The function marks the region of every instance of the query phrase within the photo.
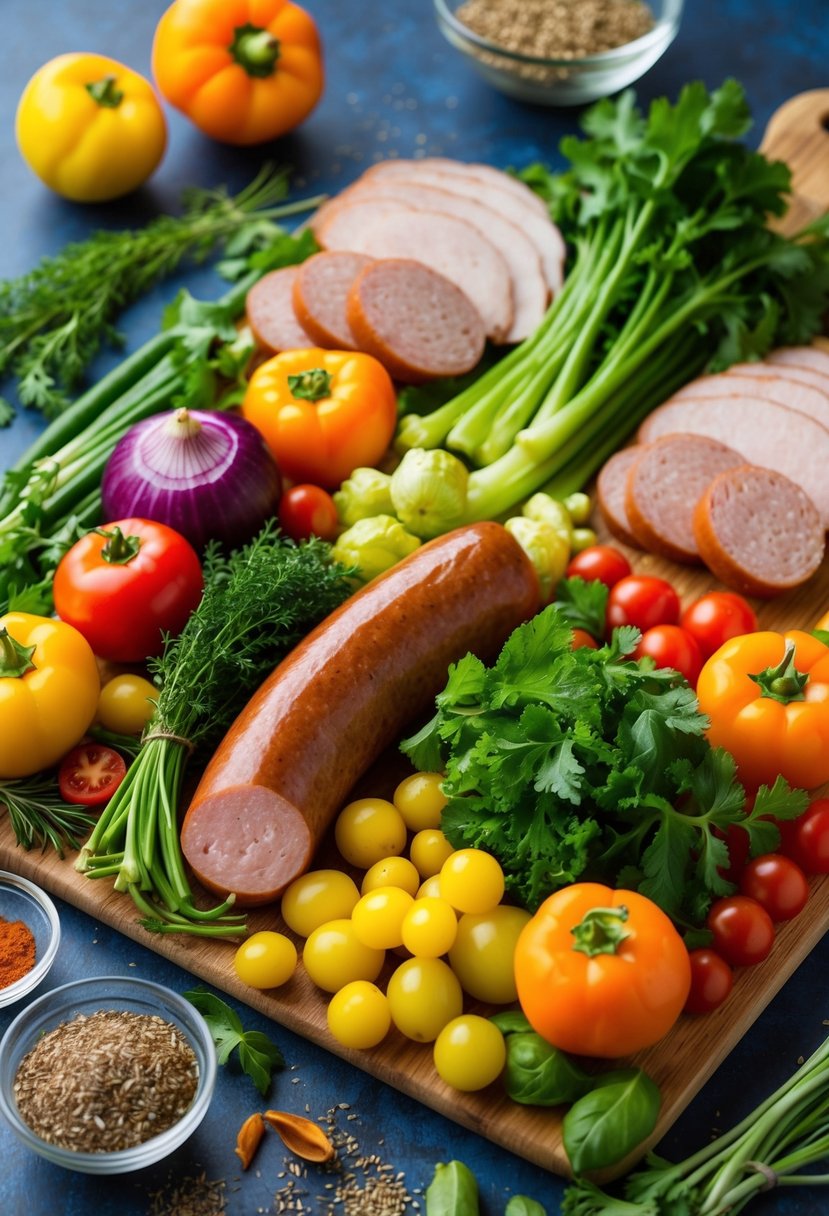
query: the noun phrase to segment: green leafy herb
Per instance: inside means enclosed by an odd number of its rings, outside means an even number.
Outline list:
[[[597,1076],[590,1092],[579,1098],[565,1114],[562,1126],[564,1147],[574,1172],[578,1174],[608,1167],[623,1159],[647,1138],[655,1127],[661,1103],[659,1088],[642,1069],[624,1069]]]
[[[450,797],[440,824],[454,846],[485,848],[501,861],[510,890],[531,909],[549,893],[583,876],[640,889],[680,923],[700,924],[712,899],[734,889],[721,875],[728,865],[728,850],[722,837],[732,823],[746,827],[753,855],[777,844],[777,828],[764,817],[793,818],[804,811],[808,797],[779,780],[771,790],[761,789],[750,812],[730,754],[711,748],[703,735],[709,721],[699,711],[694,692],[676,672],[630,658],[640,636],[633,628],[615,630],[611,643],[599,649],[571,649],[567,606],[555,603],[514,632],[491,669],[470,654],[452,667],[432,720],[402,746],[417,768],[446,772],[443,788]]]
[[[453,1160],[447,1163],[436,1164],[434,1176],[425,1193],[425,1202],[426,1216],[479,1216],[479,1198],[477,1181],[467,1166],[458,1160]]]
[[[504,1216],[546,1216],[546,1210],[541,1204],[534,1200],[522,1195],[517,1195],[510,1198],[505,1209]]]
[[[274,220],[316,207],[320,198],[286,204],[287,172],[266,165],[250,185],[233,198],[223,189],[192,189],[185,194],[182,216],[159,216],[139,231],[98,231],[82,242],[70,244],[22,277],[0,283],[0,375],[15,377],[21,402],[53,418],[69,406],[68,394],[76,390],[101,343],[120,344],[121,338],[112,324],[125,307],[174,270],[186,258],[203,262],[221,242],[234,260],[237,273],[245,272],[249,255],[274,241],[281,233]],[[3,402],[0,423],[11,420],[10,406]]]
[[[592,1089],[596,1080],[584,1072],[570,1056],[553,1046],[534,1031],[523,1014],[517,1011],[507,1011],[496,1015],[490,1019],[504,1034],[506,1045],[506,1061],[503,1077],[505,1091],[511,1100],[525,1105],[554,1106],[574,1102]]]
[[[604,638],[606,625],[606,612],[609,590],[607,586],[598,579],[586,580],[579,577],[561,579],[556,588],[555,597],[562,616],[568,623],[572,629],[579,628],[586,631],[597,640]]]
[[[31,777],[0,782],[0,807],[5,806],[18,845],[28,850],[38,845],[43,852],[50,845],[62,859],[66,848],[79,849],[81,840],[95,823],[95,817],[81,806],[64,802],[60,797],[54,773],[40,773]]]
[[[217,1058],[220,1065],[227,1063],[234,1049],[238,1049],[239,1062],[243,1070],[252,1080],[263,1097],[268,1093],[274,1069],[284,1069],[284,1059],[280,1050],[264,1033],[251,1030],[245,1031],[237,1014],[227,1003],[206,989],[197,988],[182,995],[201,1013],[207,1024],[217,1049]]]

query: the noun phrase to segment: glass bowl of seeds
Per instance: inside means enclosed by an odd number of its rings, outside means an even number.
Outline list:
[[[104,977],[79,980],[52,990],[35,1000],[13,1021],[0,1042],[0,1111],[23,1144],[55,1164],[89,1174],[120,1174],[143,1168],[168,1156],[194,1132],[206,1114],[215,1087],[217,1064],[215,1048],[206,1022],[190,1003],[166,987],[136,978]]]
[[[579,106],[617,92],[641,77],[662,55],[678,33],[684,0],[433,0],[439,27],[449,43],[464,53],[481,76],[501,92],[523,101],[552,106]]]
[[[33,882],[7,871],[0,871],[0,1007],[8,1006],[32,992],[45,978],[55,959],[60,941],[60,923],[57,910],[51,898]]]

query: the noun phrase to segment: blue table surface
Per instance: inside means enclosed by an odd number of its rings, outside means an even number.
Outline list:
[[[439,35],[428,0],[362,1],[308,0],[323,34],[327,67],[325,98],[302,128],[271,146],[237,150],[210,142],[169,109],[169,147],[163,164],[144,190],[109,206],[74,206],[49,193],[28,171],[14,147],[13,116],[18,96],[33,70],[59,52],[86,50],[108,54],[149,75],[152,33],[165,4],[160,0],[4,0],[4,70],[0,75],[0,277],[19,275],[70,240],[81,239],[94,228],[136,225],[162,210],[175,210],[184,186],[244,185],[267,157],[295,168],[295,194],[338,191],[380,156],[435,154],[519,167],[538,159],[557,165],[559,138],[576,129],[579,111],[533,108],[508,99],[490,89]],[[289,1065],[274,1081],[268,1105],[317,1117],[339,1102],[351,1105],[339,1114],[341,1126],[356,1135],[362,1154],[374,1154],[402,1173],[413,1196],[430,1182],[435,1162],[456,1157],[479,1177],[483,1216],[500,1216],[509,1195],[523,1192],[557,1213],[564,1187],[563,1181],[478,1137],[234,1001],[246,1025],[272,1034]],[[160,1165],[116,1179],[96,1179],[55,1168],[24,1149],[5,1126],[0,1127],[0,1210],[5,1216],[96,1213],[100,1216],[175,1216],[175,1188],[186,1178],[225,1179],[224,1210],[231,1216],[278,1211],[275,1196],[285,1185],[285,1155],[273,1136],[246,1175],[233,1154],[236,1128],[261,1102],[249,1079],[231,1066],[222,1070],[208,1117],[188,1143]],[[756,121],[749,140],[756,145],[774,108],[795,93],[827,85],[827,0],[689,0],[677,41],[636,87],[642,100],[676,92],[686,80],[701,78],[711,87],[732,75],[744,83]],[[678,1160],[745,1115],[823,1040],[829,1008],[829,940],[823,940],[691,1104],[659,1148]],[[188,973],[61,902],[63,940],[48,986],[86,975],[138,975],[183,991],[194,984]],[[129,350],[156,332],[163,306],[181,283],[208,299],[221,292],[221,280],[207,267],[187,270],[132,308],[122,322]],[[829,1210],[829,1202],[817,1188],[770,1193],[754,1203],[753,1212],[805,1216]],[[43,425],[37,415],[23,410],[11,428],[0,433],[0,467],[11,462]],[[313,1168],[300,1185],[305,1213],[327,1213],[326,1177]],[[107,352],[94,365],[98,375],[118,358]],[[1,1033],[20,1007],[0,1010]]]

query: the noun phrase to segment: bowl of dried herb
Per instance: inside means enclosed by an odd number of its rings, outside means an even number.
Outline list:
[[[187,1000],[165,987],[133,977],[110,976],[84,979],[53,989],[34,1001],[13,1021],[0,1042],[0,1113],[25,1145],[53,1163],[77,1171],[94,1174],[119,1174],[146,1167],[171,1154],[196,1130],[206,1113],[215,1087],[217,1064],[215,1048],[205,1020]]]
[[[438,25],[448,42],[466,55],[477,72],[495,88],[520,100],[552,106],[579,106],[619,91],[641,77],[662,55],[678,33],[684,0],[434,0]]]
[[[60,923],[57,910],[51,898],[35,884],[10,872],[0,871],[0,1006],[10,1005],[32,992],[43,980],[53,964],[60,942]]]

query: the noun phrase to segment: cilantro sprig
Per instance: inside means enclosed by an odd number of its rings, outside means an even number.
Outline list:
[[[553,890],[583,877],[641,890],[681,924],[699,925],[713,899],[734,889],[722,874],[728,868],[727,829],[736,823],[748,832],[752,855],[775,848],[780,835],[773,819],[791,819],[804,811],[808,797],[779,779],[772,789],[761,788],[750,810],[731,755],[711,748],[704,735],[709,720],[700,712],[694,692],[678,673],[631,657],[640,635],[630,627],[615,630],[612,641],[598,650],[572,648],[569,603],[554,603],[513,633],[492,668],[470,654],[450,669],[447,686],[437,699],[437,714],[422,730],[403,743],[403,750],[418,768],[445,771],[444,790],[450,796],[440,824],[453,846],[484,848],[500,859],[510,890],[531,909]]]
[[[234,1050],[238,1050],[238,1057],[241,1068],[252,1080],[263,1097],[268,1093],[274,1069],[284,1069],[285,1063],[281,1051],[264,1033],[253,1030],[244,1030],[240,1019],[233,1009],[219,997],[203,988],[198,988],[182,994],[202,1014],[209,1029],[217,1050],[217,1060],[220,1065],[226,1064]]]

